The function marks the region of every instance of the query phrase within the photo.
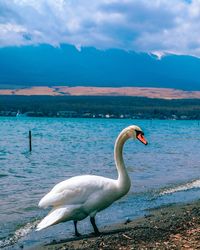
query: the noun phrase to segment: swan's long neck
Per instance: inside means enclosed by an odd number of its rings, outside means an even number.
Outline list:
[[[128,132],[127,130],[123,130],[119,135],[116,141],[114,151],[114,157],[118,174],[117,184],[120,191],[121,192],[124,194],[128,192],[131,184],[130,179],[126,170],[123,158],[123,148],[124,144],[129,137]]]

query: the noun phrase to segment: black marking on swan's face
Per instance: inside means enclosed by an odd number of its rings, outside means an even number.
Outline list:
[[[144,132],[139,130],[135,130],[136,136],[137,139],[144,144],[147,145],[148,143],[144,136]]]

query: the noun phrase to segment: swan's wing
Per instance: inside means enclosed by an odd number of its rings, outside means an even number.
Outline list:
[[[48,194],[43,197],[39,203],[39,207],[41,207],[45,208],[49,206],[54,206],[54,207],[63,205],[63,204],[67,205],[76,204],[82,204],[86,202],[90,196],[96,192],[111,188],[109,187],[115,184],[113,180],[98,176],[93,176],[89,175],[87,176],[79,176],[71,178],[56,185]]]
[[[39,207],[45,208],[51,206],[58,206],[64,204],[66,204],[72,202],[72,204],[74,203],[73,201],[76,196],[81,197],[83,196],[82,192],[83,193],[81,189],[77,188],[73,190],[68,188],[68,189],[63,190],[59,192],[54,192],[52,191],[50,192],[41,199],[39,203]]]

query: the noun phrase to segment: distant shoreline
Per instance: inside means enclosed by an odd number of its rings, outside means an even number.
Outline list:
[[[200,99],[177,99],[171,100],[141,97],[119,96],[41,96],[34,95],[36,96],[4,95],[0,95],[0,116],[15,116],[20,117],[24,116],[35,117],[76,118],[102,118],[137,119],[141,119],[186,120],[200,120]]]
[[[78,86],[74,87],[64,86],[50,86],[52,87],[44,86],[36,86],[32,87],[24,87],[6,88],[0,89],[0,95],[11,95],[34,96],[39,96],[43,95],[52,96],[125,96],[140,97],[155,98],[171,100],[172,99],[200,99],[200,91],[187,91],[179,89],[167,88],[142,87],[88,87]]]

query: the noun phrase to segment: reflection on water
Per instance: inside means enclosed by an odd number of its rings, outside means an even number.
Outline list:
[[[35,221],[46,215],[48,211],[42,210],[37,207],[38,202],[42,196],[52,188],[55,184],[72,176],[84,174],[93,174],[116,178],[117,176],[113,160],[113,149],[115,140],[119,132],[125,127],[132,124],[136,124],[142,127],[149,142],[147,147],[136,141],[128,141],[125,146],[124,153],[125,162],[132,181],[132,186],[129,194],[98,215],[97,220],[100,227],[110,223],[122,222],[128,217],[132,218],[146,213],[146,209],[175,202],[198,199],[200,193],[199,182],[199,177],[200,156],[199,151],[200,137],[198,121],[166,121],[85,119],[21,118],[0,118],[0,222],[0,234],[1,244],[5,244],[5,238],[10,239],[16,235],[17,230],[23,229],[25,225],[29,225],[28,236],[22,238],[24,245],[30,245],[36,242],[44,242],[73,235],[72,222],[64,223],[37,233],[30,230],[35,226]],[[80,223],[80,231],[88,233],[91,229],[87,219]],[[28,151],[28,130],[32,130],[32,153]]]

